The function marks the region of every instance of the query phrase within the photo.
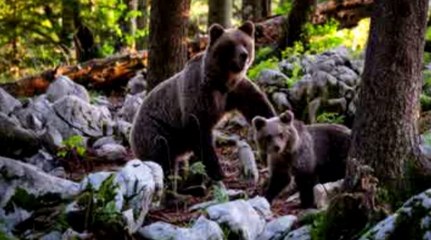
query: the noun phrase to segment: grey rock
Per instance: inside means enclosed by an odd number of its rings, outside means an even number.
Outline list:
[[[44,235],[39,239],[41,240],[61,240],[62,238],[62,233],[58,231],[52,231],[48,233],[49,234]]]
[[[267,223],[263,232],[263,233],[258,236],[257,240],[270,240],[281,239],[285,234],[289,232],[292,227],[296,222],[297,221],[297,217],[293,215],[288,215],[286,216],[280,217],[271,221]]]
[[[251,147],[250,146],[247,142],[243,141],[239,141],[237,142],[238,152],[238,156],[241,163],[242,169],[241,174],[242,172],[242,177],[249,183],[254,186],[256,186],[258,182],[259,178],[259,174],[254,154]]]
[[[139,230],[139,233],[143,238],[151,240],[167,239],[178,240],[220,240],[224,239],[223,232],[218,224],[205,218],[201,216],[198,219],[191,228],[184,228],[178,227],[168,223],[161,222],[157,222],[150,225],[144,227]]]
[[[306,226],[301,227],[288,233],[284,240],[311,240],[311,227],[310,225],[306,225]]]
[[[275,105],[276,109],[280,112],[282,112],[289,109],[292,109],[292,107],[290,103],[286,94],[282,92],[274,92],[271,97]]]
[[[95,149],[99,148],[106,144],[116,144],[116,140],[112,137],[114,136],[106,136],[102,137],[98,139],[93,143],[92,147]]]
[[[247,201],[242,200],[238,200],[230,202],[211,206],[206,210],[210,219],[228,227],[231,233],[236,235],[236,239],[240,239],[247,240],[256,239],[259,234],[263,231],[265,225],[265,221],[257,212]]]
[[[98,106],[102,106],[107,108],[109,108],[107,109],[112,108],[112,104],[111,103],[107,97],[102,95],[98,95],[100,96],[96,96],[91,102],[95,105]]]
[[[69,138],[71,133],[70,129],[72,129],[91,137],[100,137],[104,135],[111,135],[113,124],[109,110],[105,107],[99,107],[93,106],[75,96],[70,95],[62,98],[54,103],[53,107],[56,114],[63,122],[67,123],[69,129],[65,131],[60,126],[54,125],[62,134],[63,138]]]
[[[64,199],[74,196],[79,192],[79,185],[71,181],[55,177],[43,172],[36,167],[32,165],[7,158],[0,157],[0,167],[1,171],[0,180],[0,207],[4,207],[15,193],[15,192],[18,187],[26,191],[27,193],[32,194],[36,197],[43,196],[47,194],[55,194]]]
[[[0,146],[2,146],[0,149],[0,155],[4,156],[13,157],[20,157],[31,156],[36,153],[41,147],[41,143],[38,137],[34,131],[22,128],[17,120],[9,117],[1,111],[0,113]]]
[[[44,146],[52,152],[56,152],[57,150],[63,146],[63,137],[59,131],[54,127],[51,125],[47,125],[42,134],[39,136]]]
[[[355,85],[359,84],[360,76],[354,71],[350,68],[345,66],[338,66],[332,71],[332,75],[336,77],[339,81],[341,81],[345,83],[349,86],[357,86]]]
[[[344,180],[342,179],[334,182],[330,182],[322,184],[318,184],[314,186],[313,191],[315,203],[316,207],[320,209],[326,209],[329,205],[330,200],[338,193],[340,192],[343,186]]]
[[[47,99],[52,102],[54,102],[66,96],[72,95],[77,97],[86,102],[89,103],[90,100],[89,95],[86,89],[82,86],[74,82],[69,78],[66,76],[60,76],[56,78],[54,82],[50,84],[48,88],[46,93],[47,95]]]
[[[414,233],[414,236],[407,236],[411,239],[415,238],[418,239],[421,235],[423,239],[430,239],[431,227],[431,218],[429,215],[431,208],[431,188],[421,193],[412,197],[408,200],[393,214],[378,223],[358,239],[363,240],[376,240],[395,239],[398,237],[395,235],[401,231],[410,233]]]
[[[128,90],[130,94],[135,95],[135,94],[143,92],[147,87],[147,83],[142,73],[137,73],[134,77],[130,79],[127,85],[127,90]]]
[[[257,196],[253,198],[246,201],[256,210],[257,214],[258,212],[263,218],[267,219],[271,217],[272,217],[271,207],[269,203],[266,198],[259,196]]]
[[[16,99],[4,90],[5,89],[0,88],[0,112],[2,112],[7,115],[8,115],[14,111],[16,109],[18,109],[22,107],[22,106],[21,102]]]
[[[39,131],[43,129],[47,122],[47,118],[53,114],[54,114],[51,104],[46,98],[46,95],[41,95],[33,99],[28,99],[27,103],[21,108],[17,110],[13,113],[18,119],[23,127],[29,129],[36,130],[34,131]]]
[[[273,86],[282,87],[286,86],[287,80],[288,82],[288,77],[279,71],[270,69],[265,69],[260,72],[260,73],[257,79],[257,83],[260,85],[267,86]]]
[[[67,177],[66,172],[64,168],[60,166],[55,168],[50,171],[49,172],[50,175],[61,178],[65,178]]]
[[[125,99],[123,106],[119,111],[119,116],[126,121],[132,123],[135,116],[139,109],[139,108],[143,101],[143,95],[139,94],[134,95],[130,95],[128,94]]]
[[[78,240],[92,239],[92,237],[91,233],[79,233],[74,230],[70,228],[63,233],[61,240],[73,240],[80,239]]]
[[[26,159],[26,162],[35,166],[37,166],[37,167],[45,172],[49,172],[55,168],[57,167],[54,161],[54,157],[50,154],[44,150],[40,149],[36,154],[31,157]]]
[[[6,213],[4,209],[0,207],[0,222],[3,224],[0,224],[0,232],[4,233],[12,239],[14,240],[12,231],[13,231],[16,225],[26,220],[30,217],[31,217],[31,213],[19,207],[15,207],[15,208],[12,212]]]
[[[125,160],[127,156],[127,151],[125,147],[119,144],[113,143],[109,143],[103,145],[95,150],[96,156],[97,156],[101,159],[111,161],[116,161]]]
[[[121,120],[117,120],[115,124],[115,135],[119,137],[118,138],[122,139],[124,144],[129,144],[129,138],[132,127],[132,123],[126,121],[119,119]]]
[[[132,233],[136,232],[142,224],[147,213],[151,207],[155,207],[159,205],[163,191],[163,171],[160,165],[149,161],[143,162],[137,159],[128,162],[117,174],[117,180],[119,184],[121,193],[123,194],[124,198],[129,200],[127,204],[134,212],[133,216],[138,216],[131,221],[129,220],[128,230]]]

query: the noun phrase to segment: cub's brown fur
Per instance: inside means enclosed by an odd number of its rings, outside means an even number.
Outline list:
[[[334,181],[343,178],[345,174],[346,159],[350,143],[350,131],[347,127],[336,124],[322,124],[304,125],[302,122],[294,120],[294,116],[291,111],[287,111],[278,117],[267,119],[263,117],[256,117],[252,120],[255,131],[255,140],[260,150],[267,155],[267,161],[270,173],[269,184],[265,196],[270,203],[289,183],[292,175],[294,176],[300,195],[301,205],[304,207],[310,207],[314,204],[313,188],[316,183]]]
[[[227,111],[238,110],[251,122],[252,118],[259,115],[267,117],[275,116],[274,110],[265,96],[253,83],[246,79],[245,74],[254,59],[254,25],[249,21],[236,29],[226,29],[216,24],[211,27],[209,32],[210,36],[209,45],[205,51],[188,62],[183,70],[154,88],[145,99],[134,121],[131,136],[131,144],[134,155],[143,160],[152,160],[161,164],[166,176],[171,172],[175,158],[188,151],[193,151],[196,156],[203,161],[209,176],[215,180],[222,180],[223,174],[212,141],[212,129]]]

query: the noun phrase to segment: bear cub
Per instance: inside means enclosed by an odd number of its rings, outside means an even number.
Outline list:
[[[267,118],[258,116],[253,119],[254,137],[259,150],[263,152],[267,157],[267,162],[270,174],[268,187],[264,195],[270,203],[290,182],[292,176],[294,176],[300,195],[301,206],[305,208],[312,207],[314,202],[313,188],[315,184],[339,180],[345,176],[345,172],[347,156],[350,144],[350,129],[342,125],[334,124],[319,124],[305,125],[301,122],[294,119],[294,114],[289,110],[277,117]]]
[[[209,43],[205,51],[188,61],[183,70],[156,86],[145,98],[134,120],[130,138],[131,146],[135,156],[143,160],[150,160],[158,162],[162,166],[165,176],[169,176],[172,170],[177,157],[189,152],[193,152],[196,158],[200,159],[203,163],[209,176],[214,180],[221,180],[224,175],[218,160],[213,144],[212,130],[227,111],[236,110],[242,113],[249,122],[256,116],[272,117],[276,115],[272,106],[262,91],[254,84],[245,77],[245,73],[252,63],[254,56],[254,26],[252,22],[247,22],[237,28],[225,29],[217,23],[211,26],[209,32]]]

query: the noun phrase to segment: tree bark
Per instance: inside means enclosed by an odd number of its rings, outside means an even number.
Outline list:
[[[187,60],[187,44],[186,40],[187,36],[187,25],[190,7],[190,0],[159,0],[155,1],[151,1],[150,28],[149,41],[149,55],[148,78],[148,87],[151,89],[164,80],[175,74],[183,68]]]
[[[315,0],[294,0],[292,8],[286,20],[283,25],[283,35],[281,39],[278,47],[281,52],[284,48],[293,46],[294,42],[299,41],[301,37],[302,30],[304,26],[309,20],[310,13],[312,9],[315,4]]]
[[[267,18],[267,17],[271,16],[271,0],[259,0],[261,1],[262,11],[262,16],[263,18]]]
[[[352,135],[352,144],[349,155],[351,159],[356,159],[359,163],[369,165],[375,170],[375,174],[379,179],[381,184],[388,189],[405,191],[402,186],[410,180],[403,177],[407,176],[408,164],[419,160],[418,147],[418,135],[417,122],[419,114],[419,98],[422,86],[422,64],[428,5],[428,0],[413,1],[409,0],[376,0],[371,20],[371,26],[366,54],[364,71],[360,88],[359,103],[354,123]],[[348,176],[352,174],[348,172]]]
[[[74,30],[75,32],[75,20],[79,18],[79,2],[75,0],[62,0],[62,12],[61,16],[62,20],[62,23],[60,35],[61,42],[66,46],[70,47],[72,45]]]
[[[209,8],[208,17],[208,27],[212,25],[213,23],[217,23],[225,27],[226,28],[231,27],[232,11],[233,5],[232,0],[209,0],[208,3]]]
[[[263,4],[262,6],[263,0],[242,0],[242,20],[244,21],[249,20],[254,21],[258,21],[262,19],[263,15],[262,16],[263,10]]]
[[[148,10],[148,0],[138,0],[138,10],[141,14],[141,15],[137,17],[137,30],[140,31],[146,30],[144,29],[148,27],[148,19],[149,15]],[[148,38],[143,36],[136,38],[136,50],[140,50],[144,49],[147,45]]]

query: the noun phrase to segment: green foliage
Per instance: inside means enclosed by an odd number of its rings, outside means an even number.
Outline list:
[[[78,135],[74,135],[63,141],[63,143],[64,147],[60,149],[57,153],[57,156],[64,158],[66,158],[69,153],[76,153],[79,157],[83,157],[85,155],[86,151],[84,140],[83,136]]]
[[[26,210],[31,211],[36,210],[43,207],[54,205],[61,202],[61,197],[59,194],[49,193],[39,196],[35,196],[34,194],[28,193],[24,188],[17,187],[14,194],[10,199],[4,208],[6,213],[14,211],[15,207],[19,207]]]
[[[422,135],[424,139],[426,145],[427,145],[431,146],[431,131],[428,131],[426,132]]]
[[[266,60],[265,60],[253,65],[248,71],[248,77],[253,80],[256,80],[262,70],[267,69],[278,69],[278,62],[276,58],[270,58]]]
[[[342,124],[344,121],[344,116],[337,113],[328,112],[324,112],[322,113],[316,117],[316,121],[319,123],[331,123]]]
[[[77,204],[80,209],[85,213],[84,222],[85,229],[90,229],[99,228],[102,226],[119,229],[123,229],[124,223],[120,212],[116,209],[115,204],[115,197],[117,193],[118,185],[115,181],[115,176],[116,175],[112,174],[102,182],[100,187],[96,190],[89,182],[87,185],[85,190],[81,192],[77,199]]]
[[[206,171],[205,166],[201,161],[200,161],[193,163],[189,168],[189,169],[192,175],[202,175],[206,176],[207,175]]]
[[[273,10],[274,14],[279,15],[288,15],[288,14],[291,10],[293,5],[293,1],[285,1],[285,2],[280,5],[280,4]]]
[[[426,111],[431,110],[431,97],[427,95],[423,94],[421,94],[420,97],[420,102],[422,111]]]
[[[218,203],[222,203],[227,202],[229,201],[229,197],[225,189],[224,188],[217,185],[214,185],[213,188],[213,199],[217,201]]]
[[[318,214],[312,215],[306,220],[309,221],[310,221],[312,227],[311,228],[311,239],[316,240],[320,240],[325,239],[325,233],[327,226],[326,216],[326,212],[319,212]]]

